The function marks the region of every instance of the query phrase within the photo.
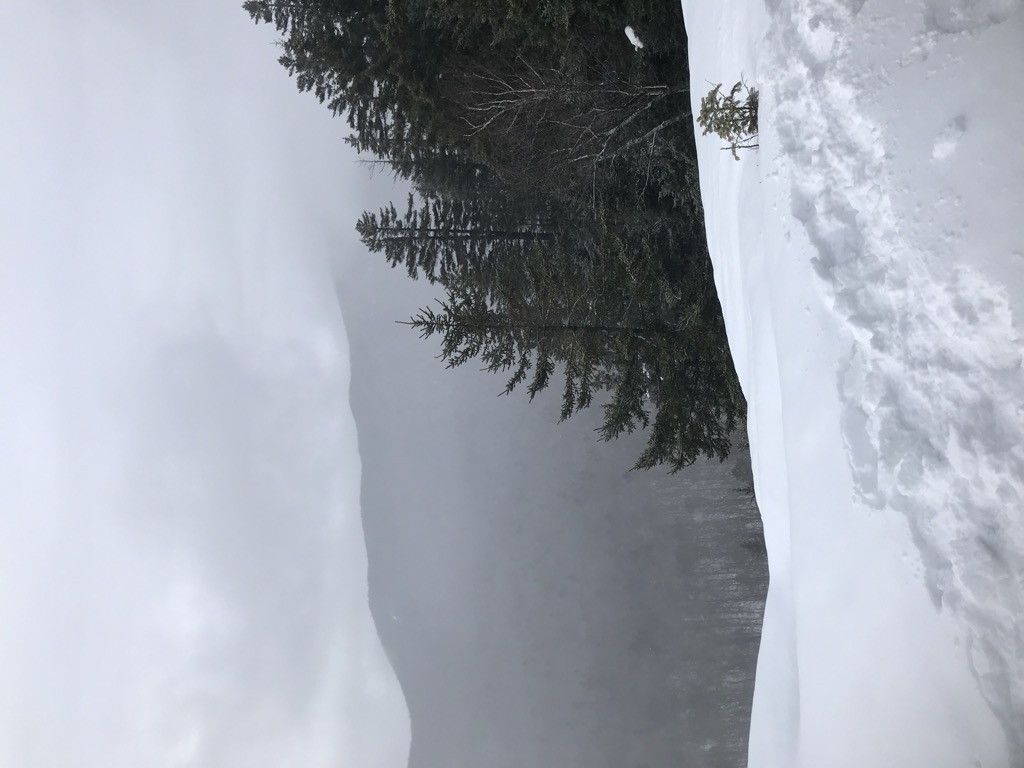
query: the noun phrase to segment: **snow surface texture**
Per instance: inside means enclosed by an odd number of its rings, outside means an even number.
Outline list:
[[[1024,154],[1016,134],[1024,118],[1024,13],[1016,0],[931,0],[922,4],[842,0],[702,3],[684,0],[693,82],[746,80],[761,91],[761,150],[735,163],[708,137],[700,145],[702,187],[716,277],[750,411],[751,444],[772,572],[754,705],[750,766],[1024,766],[1024,390],[1019,325],[1024,302]]]

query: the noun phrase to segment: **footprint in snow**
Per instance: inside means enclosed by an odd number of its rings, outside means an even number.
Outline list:
[[[932,155],[933,161],[943,161],[950,157],[956,150],[960,140],[966,131],[966,118],[963,114],[951,121],[938,135],[933,145]]]
[[[937,32],[953,34],[976,31],[1006,21],[1020,5],[1021,0],[927,0],[926,22],[930,28]]]

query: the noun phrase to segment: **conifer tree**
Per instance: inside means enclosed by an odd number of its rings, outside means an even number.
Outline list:
[[[558,375],[564,376],[561,416],[567,418],[602,394],[604,438],[647,427],[649,442],[637,466],[666,463],[675,470],[702,455],[724,456],[744,406],[730,358],[706,248],[687,86],[687,55],[678,3],[671,0],[418,0],[249,0],[243,5],[256,22],[274,24],[281,36],[281,61],[302,88],[348,120],[351,144],[414,185],[403,213],[393,205],[362,215],[356,227],[365,244],[412,277],[424,277],[445,287],[448,299],[408,321],[426,335],[438,337],[450,366],[478,358],[491,370],[505,372],[507,392],[523,385],[532,398]],[[621,31],[625,22],[639,24],[645,47],[636,52]]]
[[[417,207],[415,195],[409,194],[406,213],[400,217],[393,203],[376,214],[365,212],[356,225],[364,244],[373,252],[383,252],[392,267],[403,264],[411,278],[423,276],[432,282],[448,283],[455,279],[466,280],[468,271],[475,271],[477,283],[485,286],[502,264],[512,266],[520,262],[524,250],[540,243],[554,243],[554,234],[539,227],[536,222],[517,223],[514,219],[503,219],[500,211],[457,198],[434,196],[424,199]]]
[[[445,302],[422,309],[407,322],[425,337],[440,337],[441,356],[451,368],[479,358],[486,370],[506,375],[505,394],[524,384],[531,400],[550,384],[556,372],[563,374],[562,420],[591,405],[597,392],[608,391],[600,434],[605,440],[642,428],[650,428],[648,445],[636,465],[647,468],[663,463],[676,471],[702,456],[725,458],[729,451],[729,437],[744,413],[727,346],[706,335],[708,306],[681,303],[670,309],[643,296],[647,284],[639,283],[615,293],[600,290],[595,273],[626,286],[610,261],[588,264],[588,259],[533,249],[520,264],[514,280],[498,283],[489,294],[470,281],[450,285]]]

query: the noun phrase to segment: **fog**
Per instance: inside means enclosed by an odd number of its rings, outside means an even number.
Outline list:
[[[750,480],[743,459],[703,463],[678,474],[629,471],[644,442],[639,435],[604,444],[596,440],[597,413],[584,413],[558,425],[558,386],[529,405],[524,393],[500,396],[504,381],[472,365],[446,371],[435,340],[420,340],[412,329],[394,323],[433,299],[431,288],[383,265],[381,257],[368,255],[353,261],[339,283],[353,366],[351,398],[363,464],[362,509],[370,566],[370,601],[382,640],[402,684],[413,722],[410,768],[440,768],[454,765],[626,767],[743,765],[757,647],[767,574],[757,513],[746,487]]]
[[[405,705],[370,618],[359,507],[360,464],[348,399],[349,363],[346,336],[330,275],[350,229],[337,208],[354,208],[365,178],[343,148],[341,126],[314,102],[299,95],[275,61],[272,37],[254,26],[235,3],[41,2],[6,7],[0,59],[0,169],[0,555],[0,765],[25,768],[364,766],[400,768],[407,760],[409,724]]]
[[[176,766],[402,766],[414,767],[735,765],[742,754],[765,572],[756,544],[757,517],[731,465],[706,465],[668,480],[627,471],[641,445],[635,440],[597,444],[590,414],[558,426],[554,399],[496,398],[501,382],[472,368],[445,372],[433,346],[394,322],[430,300],[430,291],[366,253],[351,228],[360,211],[404,194],[383,177],[371,178],[341,142],[346,129],[309,96],[298,94],[277,63],[270,30],[254,27],[235,3],[42,0],[10,9],[0,50],[0,150],[5,177],[0,200],[0,764],[22,768]]]

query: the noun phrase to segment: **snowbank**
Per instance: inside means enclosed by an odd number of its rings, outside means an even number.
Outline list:
[[[1024,668],[1021,618],[1024,595],[1024,387],[1019,330],[1024,281],[1024,153],[1015,134],[1024,117],[1024,13],[1014,0],[969,3],[933,0],[920,6],[868,0],[800,0],[773,2],[684,0],[693,82],[731,83],[742,77],[761,90],[761,147],[736,163],[712,136],[698,141],[710,248],[736,363],[751,408],[749,425],[758,497],[764,518],[772,576],[759,660],[750,745],[750,766],[1024,766]]]

